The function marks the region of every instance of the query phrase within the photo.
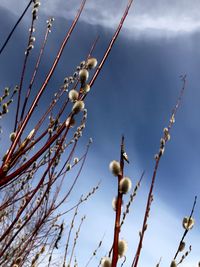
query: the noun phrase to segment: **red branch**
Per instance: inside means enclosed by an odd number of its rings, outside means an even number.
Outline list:
[[[38,102],[46,87],[50,79],[51,78],[58,63],[62,54],[66,44],[70,37],[76,25],[84,7],[86,0],[83,0],[81,4],[80,8],[70,28],[63,41],[59,50],[52,66],[42,86],[36,96],[24,120],[21,124],[19,130],[16,134],[16,137],[13,143],[8,152],[4,165],[7,164],[13,152],[16,147],[20,137],[21,137],[22,134],[24,129],[26,126],[33,112],[36,107]],[[0,175],[3,175],[3,171],[1,167],[0,171]]]
[[[117,266],[118,256],[118,245],[119,241],[120,225],[121,222],[120,221],[121,214],[122,200],[123,195],[120,193],[119,186],[120,182],[123,177],[124,163],[123,152],[124,154],[124,136],[122,136],[121,146],[120,159],[120,165],[121,171],[119,175],[118,176],[118,192],[116,208],[116,213],[115,224],[114,235],[113,250],[112,263],[112,267],[116,267]]]

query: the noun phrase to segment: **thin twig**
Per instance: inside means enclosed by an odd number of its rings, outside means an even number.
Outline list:
[[[180,251],[179,249],[181,244],[182,244],[189,230],[190,229],[185,229],[185,230],[182,237],[177,250],[175,254],[174,259],[175,260],[177,256]],[[188,221],[190,221],[191,217],[192,218],[196,204],[197,200],[197,196],[195,196],[194,202],[192,208]]]
[[[0,50],[0,55],[1,55],[9,41],[18,25],[21,21],[26,13],[30,6],[33,1],[34,0],[30,0],[28,4],[22,14],[19,18],[18,20],[12,29],[5,41]]]
[[[159,163],[164,151],[165,143],[170,139],[170,135],[169,134],[173,124],[174,124],[174,121],[176,113],[180,105],[185,88],[186,84],[186,76],[183,76],[182,79],[183,85],[181,89],[180,93],[175,106],[173,110],[172,109],[172,114],[170,118],[170,122],[169,123],[168,128],[165,128],[164,135],[161,142],[160,147],[159,153],[156,156],[156,160],[150,188],[147,201],[145,213],[142,227],[142,231],[140,233],[140,238],[136,252],[134,259],[132,263],[132,267],[137,267],[140,255],[142,248],[142,244],[145,232],[147,228],[147,221],[149,216],[151,204],[153,200],[153,191],[156,177],[158,168],[159,167]]]

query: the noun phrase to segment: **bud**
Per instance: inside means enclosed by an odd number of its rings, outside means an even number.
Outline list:
[[[89,84],[85,84],[82,89],[82,92],[85,94],[89,92],[90,90],[90,85]]]
[[[9,168],[9,165],[8,164],[4,164],[2,168],[3,172],[7,172]]]
[[[81,83],[85,83],[87,81],[89,77],[89,73],[86,69],[82,69],[81,71],[80,69],[79,76]]]
[[[9,87],[6,87],[4,90],[4,94],[5,96],[9,96]]]
[[[131,178],[125,177],[122,179],[121,180],[119,185],[119,189],[120,193],[125,194],[129,192],[132,186],[132,183],[130,179]]]
[[[185,242],[183,241],[182,240],[179,246],[179,251],[182,252],[185,248]]]
[[[4,103],[2,106],[3,111],[4,110],[7,110],[8,106],[7,103]]]
[[[101,262],[101,266],[104,267],[111,267],[111,259],[107,257],[103,257],[105,258],[102,258]]]
[[[14,132],[13,131],[10,135],[10,139],[12,143],[16,137],[16,133]]]
[[[155,154],[154,157],[155,160],[158,160],[159,159],[159,155],[157,154]]]
[[[114,197],[112,201],[112,207],[115,212],[117,208],[117,199],[119,198],[115,197]],[[122,204],[121,208],[123,208],[123,201],[122,199]]]
[[[39,8],[39,7],[41,4],[42,3],[38,2],[34,4],[34,8]]]
[[[74,79],[71,75],[69,78],[69,82],[72,83],[74,82]]]
[[[85,61],[81,61],[83,62],[80,62],[80,66],[81,68],[84,67],[85,63]]]
[[[177,265],[174,259],[171,263],[170,267],[177,267]]]
[[[159,156],[162,156],[164,154],[165,148],[163,147],[164,148],[160,148],[159,151]]]
[[[71,102],[75,102],[78,98],[79,95],[77,91],[73,89],[71,90],[70,91],[68,96]]]
[[[165,145],[165,141],[164,138],[161,138],[160,142],[160,146],[162,149]]]
[[[174,113],[170,119],[170,123],[174,124],[175,122],[175,118]]]
[[[96,58],[90,58],[88,59],[86,64],[87,64],[88,69],[93,69],[97,66],[97,62],[98,63]]]
[[[74,158],[73,162],[74,160],[74,164],[76,164],[80,161],[79,160],[78,158]]]
[[[112,201],[112,207],[114,211],[116,211],[117,203],[117,198],[115,196]]]
[[[189,230],[193,228],[195,222],[193,218],[191,217],[192,218],[184,217],[182,224],[184,229],[187,230]]]
[[[170,136],[169,129],[168,128],[164,128],[163,130],[165,137],[166,140],[169,141],[171,137]]]
[[[70,124],[70,128],[73,127],[74,127],[75,123],[76,123],[74,118],[69,118],[71,117],[67,118],[67,120],[65,122],[65,126],[68,127],[69,127],[69,123]]]
[[[111,172],[112,172],[114,176],[118,176],[119,175],[121,170],[120,163],[118,161],[114,160],[111,162],[110,161],[109,168]]]
[[[31,42],[35,42],[36,38],[33,36],[31,36],[30,41]]]
[[[75,103],[72,108],[72,111],[76,114],[83,110],[85,106],[84,102],[80,100],[76,102]]]
[[[125,240],[120,240],[118,243],[118,255],[120,258],[124,256],[125,256],[126,253],[128,248],[127,243]]]
[[[29,134],[27,137],[28,140],[30,140],[34,134],[35,133],[35,129],[33,129]]]
[[[70,171],[71,169],[71,165],[69,164],[67,164],[66,169],[66,171]]]

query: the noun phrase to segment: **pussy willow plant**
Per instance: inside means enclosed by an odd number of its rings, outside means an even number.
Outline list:
[[[77,227],[74,238],[73,233],[80,205],[96,192],[99,186],[95,186],[87,195],[81,195],[75,206],[66,208],[65,203],[69,199],[83,168],[92,139],[90,139],[83,154],[78,159],[76,155],[76,149],[86,124],[87,112],[84,101],[90,91],[104,64],[119,34],[133,1],[129,0],[120,22],[99,64],[93,54],[98,38],[94,41],[89,52],[72,73],[65,77],[62,86],[56,92],[44,113],[35,121],[33,117],[35,109],[40,107],[43,95],[53,75],[57,65],[84,8],[86,0],[82,1],[78,12],[62,42],[51,67],[44,81],[38,90],[32,90],[35,85],[50,32],[53,25],[54,18],[49,18],[46,31],[28,86],[26,84],[27,79],[26,74],[30,56],[34,49],[35,38],[34,33],[36,29],[40,2],[36,0],[28,1],[27,6],[0,49],[0,55],[4,51],[16,28],[32,5],[31,23],[19,84],[13,88],[6,87],[0,98],[0,115],[3,119],[11,108],[12,101],[16,101],[16,109],[13,130],[10,134],[11,144],[2,159],[2,164],[0,168],[0,253],[0,266],[6,267],[35,266],[78,266],[78,260],[75,256],[75,250],[77,242],[85,216],[82,217]],[[123,215],[121,211],[124,194],[129,194],[132,184],[131,179],[123,175],[125,162],[129,162],[124,143],[124,138],[122,136],[120,156],[120,161],[111,161],[110,168],[113,174],[118,177],[118,192],[112,203],[115,213],[114,235],[111,248],[107,256],[102,259],[100,264],[104,267],[116,267],[119,259],[123,259],[122,266],[126,261],[127,242],[120,238],[120,233],[143,177],[143,174],[131,193]],[[163,137],[160,142],[159,152],[155,157],[155,167],[149,192],[142,229],[139,235],[139,244],[132,265],[133,267],[137,266],[141,252],[144,235],[147,228],[147,223],[153,198],[153,190],[158,166],[166,144],[170,138],[170,130],[175,121],[175,115],[180,104],[185,85],[185,77],[183,77],[183,87],[179,98],[170,118],[169,126],[164,129]],[[170,267],[175,267],[180,264],[191,251],[191,246],[176,264],[177,257],[185,248],[184,238],[194,224],[193,213],[196,202],[196,198],[190,217],[185,217],[183,221],[184,233]],[[64,215],[73,210],[74,212],[70,224],[63,252],[58,257],[56,252],[60,245],[61,240],[66,231]],[[102,239],[85,265],[88,266],[102,244]],[[71,182],[68,178],[68,174],[78,168],[77,174]],[[32,131],[26,130],[32,124]],[[91,74],[92,78],[88,81]],[[64,102],[60,101],[64,98]]]
[[[115,212],[115,219],[114,234],[113,243],[111,248],[107,256],[101,259],[100,263],[102,267],[116,267],[119,260],[122,258],[121,266],[123,266],[126,261],[126,252],[128,248],[128,245],[126,241],[120,238],[120,233],[130,207],[136,195],[144,174],[143,173],[139,181],[136,185],[132,193],[130,194],[128,203],[127,204],[123,216],[121,216],[122,210],[123,196],[128,193],[131,189],[132,185],[131,178],[124,176],[124,163],[129,162],[127,154],[125,150],[124,139],[123,135],[121,143],[120,157],[120,161],[113,160],[109,166],[111,173],[118,178],[118,182],[117,197],[113,199],[112,205]],[[131,267],[137,267],[141,253],[144,236],[148,226],[147,222],[150,215],[150,210],[153,199],[153,191],[155,183],[159,163],[164,153],[165,148],[166,144],[170,139],[170,132],[172,127],[175,122],[175,116],[180,105],[185,88],[186,82],[186,76],[182,76],[183,85],[178,98],[175,106],[170,117],[168,126],[163,129],[163,135],[160,141],[159,151],[155,156],[155,165],[152,177],[147,200],[142,229],[139,233],[139,241]],[[194,210],[196,203],[197,197],[195,197],[194,203],[191,212],[190,216],[184,218],[182,224],[185,231],[178,246],[178,248],[172,261],[171,262],[170,267],[176,267],[182,263],[189,254],[191,252],[192,246],[190,245],[187,251],[184,251],[186,246],[184,240],[189,230],[193,228],[194,224],[194,220],[193,216]],[[179,261],[177,263],[177,258],[180,253],[183,253]],[[160,262],[155,267],[160,267]]]
[[[74,239],[70,257],[68,251],[75,219],[80,205],[96,192],[98,185],[93,188],[86,196],[81,196],[74,206],[67,209],[63,204],[69,199],[83,168],[92,139],[90,139],[83,154],[78,159],[75,155],[77,146],[86,124],[87,112],[84,101],[91,89],[103,66],[119,34],[133,1],[129,0],[120,22],[102,58],[98,64],[97,59],[92,56],[97,40],[95,40],[88,54],[75,69],[73,73],[65,77],[62,85],[55,93],[45,112],[36,121],[33,117],[34,111],[42,105],[42,97],[52,77],[63,52],[85,6],[87,0],[82,0],[80,7],[73,21],[62,42],[51,67],[39,89],[32,90],[35,85],[53,23],[53,18],[48,18],[46,31],[30,80],[27,85],[27,71],[30,56],[34,51],[34,44],[36,40],[34,34],[37,28],[37,22],[40,5],[39,0],[31,0],[27,6],[5,41],[1,49],[0,54],[5,50],[16,28],[27,12],[32,6],[31,21],[21,74],[18,85],[13,88],[6,87],[0,99],[0,115],[3,120],[10,108],[15,115],[13,130],[10,134],[11,143],[2,159],[2,164],[0,168],[0,200],[0,266],[11,266],[15,267],[24,266],[70,266],[73,262],[77,262],[74,256],[74,251],[85,215],[81,220]],[[54,255],[65,229],[65,224],[62,218],[70,210],[75,210],[65,247],[65,251],[62,255],[59,263],[54,261]],[[73,181],[69,181],[67,174],[75,168],[79,168]],[[15,113],[11,105],[14,100],[17,104]],[[93,256],[101,245],[100,241],[98,248],[94,251]],[[32,131],[27,130],[32,125]],[[89,82],[89,75],[93,76]],[[64,102],[60,101],[64,98]]]

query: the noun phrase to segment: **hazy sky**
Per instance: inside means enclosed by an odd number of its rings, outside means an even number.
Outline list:
[[[155,194],[150,221],[139,266],[144,267],[155,266],[160,257],[164,257],[162,267],[168,266],[178,245],[178,241],[183,231],[181,226],[182,218],[189,214],[195,194],[199,195],[200,183],[199,179],[200,169],[199,161],[200,153],[200,121],[200,80],[199,76],[200,62],[200,30],[200,1],[141,0],[135,2],[119,38],[100,76],[97,80],[86,102],[88,110],[88,120],[86,130],[81,142],[81,149],[89,137],[93,137],[94,143],[91,149],[86,166],[78,186],[86,191],[102,179],[101,191],[82,210],[89,214],[79,243],[84,242],[84,248],[80,247],[76,254],[82,267],[105,232],[105,240],[103,248],[93,265],[97,267],[100,256],[106,253],[112,242],[112,230],[114,215],[111,206],[111,201],[116,192],[116,182],[108,170],[109,161],[119,157],[119,146],[121,134],[125,133],[127,150],[131,163],[127,168],[126,172],[135,183],[142,171],[147,170],[140,192],[122,233],[122,237],[128,240],[129,248],[127,262],[125,266],[129,267],[137,242],[143,216],[145,199],[154,164],[153,158],[159,147],[162,130],[167,124],[181,86],[179,75],[187,73],[187,86],[182,105],[178,112],[171,139],[161,162],[156,183]],[[54,88],[60,85],[66,74],[71,74],[75,67],[86,55],[95,37],[99,34],[100,38],[94,55],[100,60],[118,22],[127,1],[109,0],[89,0],[55,74],[50,84],[46,96],[42,100],[48,106],[48,97],[54,93]],[[80,1],[76,0],[67,1],[61,0],[43,0],[36,34],[36,52],[41,40],[47,16],[52,15],[56,18],[38,80],[38,85],[42,81],[49,67],[69,24],[72,17]],[[22,61],[26,42],[29,18],[28,14],[14,36],[7,49],[0,59],[0,80],[2,88],[7,85],[19,83],[20,65]],[[0,44],[5,38],[7,33],[14,23],[27,2],[23,0],[0,0]],[[200,236],[199,204],[198,203],[195,217],[197,224],[188,236],[186,245],[193,244],[193,250],[182,267],[197,267],[197,263],[200,252],[199,244]],[[12,116],[9,121],[3,121],[6,133],[10,133]],[[78,187],[74,197],[80,194]],[[101,222],[97,227],[97,221]]]

